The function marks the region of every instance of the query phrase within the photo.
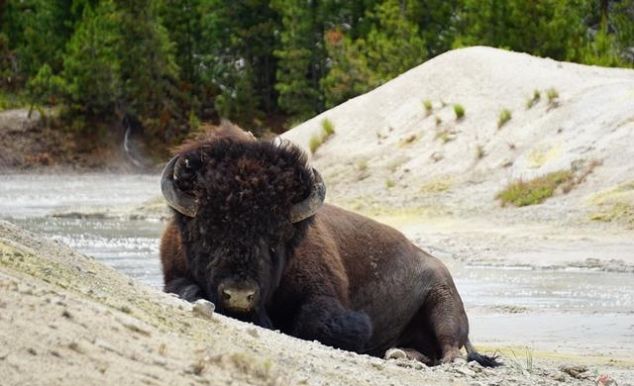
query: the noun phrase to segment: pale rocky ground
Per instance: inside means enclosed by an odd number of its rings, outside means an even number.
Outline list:
[[[424,248],[442,258],[452,257],[470,264],[547,268],[572,267],[634,273],[634,71],[568,64],[484,47],[473,47],[441,55],[370,92],[326,112],[283,135],[308,150],[311,137],[322,135],[324,118],[332,121],[335,131],[312,155],[312,163],[326,179],[329,201],[366,214],[397,227]],[[3,223],[0,233],[0,384],[253,384],[366,385],[459,384],[471,385],[540,384],[594,384],[599,374],[609,374],[621,385],[634,384],[634,352],[615,361],[586,352],[570,355],[539,352],[524,356],[520,348],[503,356],[507,366],[491,371],[464,364],[428,369],[414,363],[388,361],[332,350],[316,343],[304,342],[216,315],[212,321],[192,316],[189,305],[133,281],[64,247],[37,239],[25,232]],[[521,208],[501,207],[494,195],[509,182],[519,178],[529,179],[555,170],[581,170],[594,161],[601,163],[569,194],[560,194],[540,205]],[[57,216],[133,218],[166,217],[164,202],[158,198],[139,208],[89,212],[61,213]],[[588,370],[575,378],[559,370],[560,365],[586,365]],[[496,125],[501,108],[512,109],[512,119],[500,129]],[[560,94],[556,106],[548,103],[545,90],[554,87]],[[529,110],[524,106],[536,88],[541,92],[541,100]],[[461,103],[467,112],[463,119],[455,120],[452,104]],[[428,115],[421,102],[430,99],[434,110]]]
[[[319,115],[282,135],[310,152],[310,139],[323,136],[323,120],[331,121],[335,131],[312,155],[313,165],[321,172],[328,186],[328,199],[343,206],[372,215],[396,226],[411,237],[440,247],[464,244],[456,257],[474,262],[545,266],[567,264],[634,272],[634,90],[634,70],[605,68],[566,63],[485,47],[472,47],[443,54],[411,70],[382,86]],[[520,179],[528,180],[554,171],[567,170],[579,173],[593,163],[598,164],[584,180],[567,194],[560,194],[542,204],[520,208],[501,207],[495,195],[510,182]],[[545,259],[522,252],[534,245],[536,239],[545,249],[560,250]],[[498,129],[498,116],[503,107],[512,110],[512,119]],[[457,120],[452,107],[458,102],[465,108],[465,118]],[[535,90],[540,91],[541,99],[530,109],[525,106]],[[553,87],[559,94],[556,103],[549,103],[545,91]],[[429,114],[423,106],[424,99],[432,102],[433,109]],[[585,249],[585,254],[574,253]]]
[[[533,363],[522,357],[502,356],[508,365],[495,369],[485,369],[474,363],[459,363],[428,368],[419,363],[400,359],[388,361],[329,348],[318,343],[304,341],[215,314],[210,319],[193,313],[191,305],[139,283],[60,244],[43,240],[6,222],[0,222],[0,380],[3,385],[430,385],[444,384],[465,385],[526,385],[591,384],[606,371],[618,380],[625,379],[629,373],[603,366],[576,366],[568,364],[565,371],[560,370],[561,361],[535,359]]]

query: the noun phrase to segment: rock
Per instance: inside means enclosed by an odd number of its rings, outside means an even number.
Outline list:
[[[255,338],[259,338],[259,334],[256,328],[248,328],[247,331],[248,334]]]
[[[200,317],[207,319],[212,319],[215,309],[215,305],[211,302],[207,300],[203,299],[199,299],[195,301],[192,310],[193,314]]]
[[[595,381],[596,385],[599,386],[617,386],[617,384],[615,380],[608,375],[604,374],[600,374]]]
[[[396,348],[392,348],[388,350],[387,350],[384,357],[387,360],[391,360],[389,359],[395,360],[404,359],[404,360],[408,359],[408,358],[407,354],[403,350]]]
[[[455,370],[455,372],[466,376],[473,377],[476,375],[476,372],[466,367],[457,367]]]
[[[569,375],[574,378],[579,379],[585,379],[587,375],[581,375],[583,374],[587,372],[588,372],[588,368],[586,366],[580,365],[562,365],[559,369],[563,372]]]

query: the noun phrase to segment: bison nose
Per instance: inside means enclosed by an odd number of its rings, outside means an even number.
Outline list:
[[[253,309],[256,301],[257,290],[253,288],[238,288],[226,287],[221,290],[223,304],[228,308],[238,311],[249,311]]]

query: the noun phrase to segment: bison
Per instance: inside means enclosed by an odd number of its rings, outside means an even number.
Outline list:
[[[399,347],[429,364],[450,362],[461,356],[460,349],[466,347],[468,358],[487,366],[497,366],[496,358],[476,353],[468,340],[468,320],[460,297],[449,272],[442,262],[417,247],[395,229],[333,205],[324,204],[325,186],[320,174],[308,164],[306,155],[289,141],[262,141],[236,128],[228,127],[185,146],[166,164],[161,181],[162,192],[174,214],[162,236],[160,252],[166,290],[190,301],[202,298],[212,301],[220,313],[308,340],[316,340],[333,347],[379,356],[392,347]]]

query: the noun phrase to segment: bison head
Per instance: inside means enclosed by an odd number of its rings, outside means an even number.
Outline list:
[[[324,202],[325,188],[320,175],[308,165],[304,152],[287,142],[275,143],[254,140],[240,141],[217,139],[193,147],[174,157],[165,167],[162,178],[162,191],[170,207],[174,209],[190,271],[209,299],[216,303],[220,312],[265,326],[271,326],[264,308],[279,284],[286,261],[305,230],[309,219]]]

